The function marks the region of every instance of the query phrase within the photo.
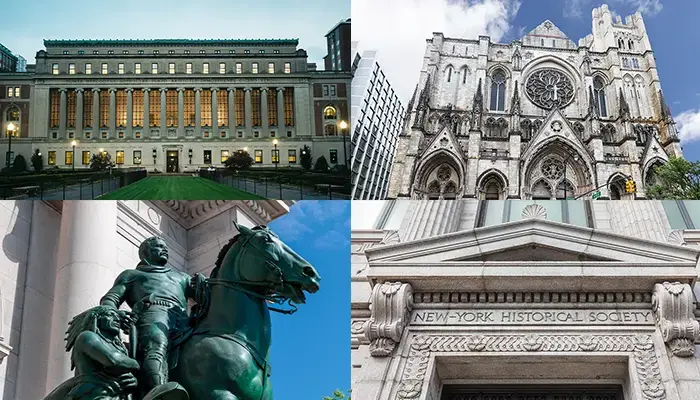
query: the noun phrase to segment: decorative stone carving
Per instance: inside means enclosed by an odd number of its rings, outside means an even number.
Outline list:
[[[685,246],[686,244],[683,233],[683,230],[673,230],[668,234],[667,241],[672,244],[682,245]]]
[[[522,219],[526,219],[537,218],[546,219],[547,213],[545,207],[539,204],[531,204],[526,206],[523,210],[521,217]]]
[[[408,325],[413,304],[412,288],[409,284],[397,282],[379,284],[374,287],[370,304],[371,316],[363,326],[365,338],[370,341],[370,355],[378,357],[383,357],[391,354],[396,344],[400,341],[404,328]]]
[[[463,353],[472,351],[487,352],[612,352],[625,352],[633,354],[639,382],[645,400],[663,400],[667,398],[661,377],[659,365],[654,352],[653,343],[649,335],[553,335],[540,336],[533,334],[514,335],[418,335],[413,337],[397,394],[397,399],[413,399],[421,396],[431,352],[458,352]]]
[[[545,109],[562,108],[569,104],[574,99],[574,90],[573,85],[569,77],[562,72],[555,69],[548,68],[544,68],[536,71],[529,76],[526,83],[526,93],[532,102],[538,106]]]
[[[480,78],[479,80],[477,90],[474,96],[473,100],[472,113],[470,121],[470,130],[477,131],[481,129],[481,122],[483,111],[483,95],[481,87],[482,82]]]
[[[395,244],[400,242],[400,237],[397,230],[392,230],[387,232],[381,242],[381,244],[385,245],[390,244]]]
[[[695,341],[700,340],[700,324],[695,318],[694,314],[693,293],[690,285],[678,282],[664,282],[664,284],[655,284],[652,299],[652,308],[656,322],[664,341],[669,347],[674,355],[681,357],[688,357],[693,355],[695,350]]]

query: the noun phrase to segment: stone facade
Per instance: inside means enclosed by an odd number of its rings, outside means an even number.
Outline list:
[[[0,85],[9,86],[22,75],[29,89],[30,106],[26,113],[30,123],[21,138],[12,144],[16,151],[27,156],[38,149],[49,167],[70,168],[74,160],[77,168],[87,168],[91,155],[104,151],[121,167],[137,167],[170,172],[184,172],[207,166],[220,166],[234,151],[246,149],[256,162],[253,166],[273,166],[274,139],[279,140],[279,166],[298,167],[302,147],[309,146],[315,159],[324,156],[328,161],[333,153],[342,153],[344,142],[340,130],[328,131],[317,125],[325,106],[332,103],[336,109],[337,121],[348,120],[350,72],[316,71],[315,64],[307,64],[307,52],[297,48],[298,40],[46,40],[44,49],[38,51],[34,73],[0,75]],[[316,84],[335,87],[333,91],[316,95],[313,89]],[[77,142],[74,158],[71,141]]]
[[[64,348],[64,333],[70,318],[92,305],[96,305],[121,271],[135,267],[138,262],[138,246],[144,238],[156,235],[164,237],[169,248],[169,265],[187,273],[200,272],[207,275],[213,267],[219,250],[236,233],[231,220],[248,227],[264,224],[288,212],[290,203],[279,201],[159,201],[153,202],[131,201],[120,202],[110,201],[1,201],[0,206],[0,224],[5,232],[3,253],[0,257],[1,324],[0,337],[0,400],[41,399],[62,381],[71,376],[69,357]]]
[[[621,400],[693,400],[700,392],[700,333],[697,280],[700,242],[692,221],[700,221],[700,211],[693,202],[586,202],[536,201],[416,201],[383,201],[383,210],[371,229],[352,230],[352,342],[352,396],[358,400],[438,400],[476,398],[457,395],[473,388],[521,393],[534,387],[573,393],[579,387],[617,397],[594,397]],[[619,224],[615,218],[621,212],[629,224]]]
[[[574,43],[550,21],[544,22],[520,39],[508,44],[492,43],[486,35],[476,40],[444,37],[440,32],[428,39],[420,78],[410,102],[390,181],[389,198],[437,199],[441,198],[532,199],[559,199],[583,195],[600,186],[601,198],[631,198],[624,190],[624,180],[631,178],[636,181],[637,197],[645,198],[645,190],[654,180],[653,168],[668,161],[670,156],[682,156],[679,139],[672,116],[663,96],[653,51],[640,13],[614,20],[606,4],[592,11],[592,34]]]

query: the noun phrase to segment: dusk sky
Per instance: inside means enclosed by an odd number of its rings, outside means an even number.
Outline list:
[[[204,39],[225,38],[229,39],[292,38],[299,39],[299,48],[305,49],[309,55],[309,62],[316,62],[319,69],[323,69],[323,57],[326,53],[325,34],[341,20],[350,17],[350,1],[333,2],[333,7],[323,0],[307,0],[291,2],[276,0],[203,0],[195,2],[179,2],[159,0],[124,0],[113,2],[87,1],[60,2],[44,0],[32,0],[5,5],[11,9],[12,18],[4,18],[0,28],[0,42],[15,54],[21,55],[33,64],[36,52],[43,48],[43,39],[148,39],[165,38]]]
[[[700,82],[696,72],[700,57],[696,49],[700,31],[697,22],[700,11],[700,1],[696,0],[441,0],[352,0],[353,39],[361,43],[362,48],[375,48],[379,50],[378,59],[389,81],[396,89],[403,104],[407,105],[418,79],[425,50],[425,40],[432,37],[432,32],[443,32],[447,37],[476,38],[480,35],[489,35],[493,42],[508,43],[521,37],[547,19],[551,21],[575,42],[591,33],[591,10],[606,2],[613,12],[624,17],[638,10],[642,13],[657,63],[662,89],[677,123],[685,158],[693,161],[700,160]],[[400,20],[401,23],[381,23],[390,20]]]

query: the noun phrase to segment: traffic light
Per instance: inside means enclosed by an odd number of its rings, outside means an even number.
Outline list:
[[[630,179],[626,181],[626,183],[625,188],[627,193],[636,193],[636,184],[634,180]]]

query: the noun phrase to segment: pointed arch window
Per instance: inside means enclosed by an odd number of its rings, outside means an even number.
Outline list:
[[[451,82],[451,77],[452,67],[448,67],[447,70],[447,82]]]
[[[496,111],[504,111],[505,107],[505,89],[506,75],[501,69],[497,69],[492,76],[490,104],[490,109]]]
[[[629,50],[633,50],[634,48],[634,44],[633,40],[630,39],[628,43]]]
[[[599,115],[602,117],[607,117],[607,110],[605,94],[605,85],[601,77],[596,77],[593,83],[594,89],[594,93],[598,109]]]

